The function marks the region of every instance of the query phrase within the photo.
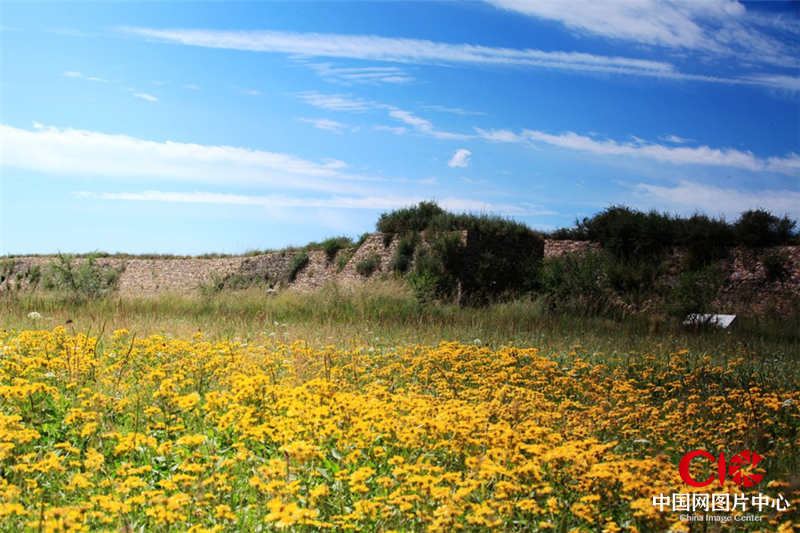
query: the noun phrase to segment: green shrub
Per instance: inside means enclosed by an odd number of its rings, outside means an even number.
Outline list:
[[[356,271],[361,275],[365,277],[369,277],[380,265],[380,258],[375,252],[366,258],[360,261],[356,265]]]
[[[589,239],[600,243],[602,247],[619,259],[627,261],[637,257],[648,257],[662,253],[664,249],[675,242],[675,225],[669,216],[652,211],[647,214],[624,206],[612,206],[601,212],[590,219],[585,219],[580,223]]]
[[[64,291],[77,299],[92,299],[106,295],[114,289],[120,275],[125,269],[124,265],[115,268],[106,266],[101,266],[96,263],[95,256],[89,255],[83,260],[74,259],[74,256],[67,254],[58,254],[56,258],[48,264],[42,280],[45,289]]]
[[[609,287],[616,292],[637,297],[645,293],[652,293],[658,278],[662,271],[660,261],[657,256],[652,258],[622,259],[610,256],[605,261],[605,273]]]
[[[699,270],[717,261],[727,257],[729,250],[735,243],[735,233],[732,226],[722,219],[713,219],[701,214],[695,214],[687,219],[676,219],[672,222],[676,225],[676,244],[683,246],[687,249],[687,267],[692,270]]]
[[[41,280],[42,276],[42,270],[40,265],[33,265],[28,268],[27,276],[28,286],[30,287],[34,287],[38,286]]]
[[[381,215],[376,225],[377,231],[385,233],[396,233],[421,232],[431,227],[435,218],[447,215],[446,211],[433,202],[420,202],[417,206],[396,210],[389,213],[385,213]]]
[[[329,262],[333,261],[339,251],[345,248],[352,247],[354,244],[350,238],[342,236],[343,237],[335,237],[327,239],[320,244],[322,250],[324,251]]]
[[[337,271],[340,272],[344,269],[357,250],[357,247],[351,247],[343,250],[337,255],[336,261]]]
[[[744,211],[734,226],[738,243],[751,248],[773,246],[792,243],[796,238],[795,230],[797,222],[785,216],[780,218],[763,209]]]
[[[10,278],[13,272],[16,263],[14,259],[5,259],[0,262],[0,283],[4,282]]]
[[[790,273],[788,259],[786,255],[776,250],[772,250],[764,254],[761,259],[762,265],[764,269],[766,279],[771,282],[780,281],[785,281]]]
[[[528,292],[535,288],[538,269],[543,255],[544,244],[542,238],[525,225],[514,221],[494,216],[448,213],[432,202],[422,202],[416,206],[382,214],[377,225],[379,231],[398,233],[406,237],[413,236],[427,243],[422,262],[415,270],[409,282],[419,287],[436,286],[431,292],[440,298],[452,297],[461,288],[462,304],[481,305],[505,296]],[[403,253],[392,263],[399,271],[410,264],[407,253]],[[468,237],[467,242],[462,242],[462,234],[465,230]]]
[[[607,261],[602,253],[589,253],[585,254],[566,254],[562,256],[544,259],[540,273],[540,289],[544,294],[551,310],[566,310],[573,311],[583,314],[594,314],[605,310],[607,299],[607,284],[606,267]]]
[[[690,313],[709,313],[714,311],[712,304],[724,282],[724,276],[716,266],[709,266],[697,271],[687,271],[680,274],[668,298],[668,308],[673,315],[683,317]]]
[[[419,242],[419,234],[415,233],[409,233],[400,238],[394,255],[388,267],[393,271],[402,274],[407,272],[412,263],[415,250]]]
[[[451,298],[455,295],[457,288],[457,281],[450,272],[445,269],[445,261],[442,255],[441,243],[439,247],[425,247],[418,249],[415,259],[415,267],[408,277],[408,282],[412,289],[418,302],[422,304],[428,304],[435,300]]]
[[[308,255],[305,251],[301,251],[292,256],[287,269],[286,277],[289,282],[293,282],[300,271],[307,266],[309,259]]]
[[[549,236],[554,239],[592,240],[600,243],[603,248],[625,263],[644,258],[648,261],[663,254],[673,246],[684,246],[688,251],[686,267],[692,270],[699,270],[727,256],[729,249],[734,246],[761,247],[794,243],[797,239],[795,229],[797,222],[785,217],[780,218],[763,210],[746,211],[734,225],[723,220],[696,213],[688,218],[669,215],[652,211],[646,213],[623,206],[612,206],[589,218],[585,218],[573,227],[554,231]]]
[[[368,233],[363,233],[355,244],[355,247],[358,248],[365,242],[370,235],[370,233],[366,232]]]

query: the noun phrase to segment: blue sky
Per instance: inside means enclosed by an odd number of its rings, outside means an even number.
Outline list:
[[[491,0],[484,2],[49,3],[0,3],[0,253],[109,251],[178,253],[231,252],[277,247],[372,230],[380,212],[431,199],[452,210],[490,213],[511,217],[541,230],[567,226],[614,203],[681,213],[700,211],[733,219],[743,210],[759,206],[800,219],[800,9],[797,3],[772,2],[631,0],[622,2],[531,0]]]

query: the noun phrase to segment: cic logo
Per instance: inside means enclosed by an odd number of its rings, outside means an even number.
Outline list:
[[[751,487],[759,483],[763,478],[763,474],[743,474],[742,468],[748,466],[753,467],[761,461],[762,457],[756,453],[749,450],[745,450],[735,455],[727,462],[723,452],[720,452],[719,458],[715,458],[711,453],[703,450],[694,450],[684,455],[679,464],[679,472],[683,481],[692,487],[704,487],[712,483],[715,478],[719,480],[720,486],[724,486],[725,479],[728,475],[738,486]],[[706,481],[699,481],[692,478],[689,469],[691,463],[697,456],[717,464],[717,475],[712,474]]]

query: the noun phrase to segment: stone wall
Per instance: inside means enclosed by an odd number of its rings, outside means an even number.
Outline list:
[[[594,252],[600,250],[600,244],[595,242],[570,240],[554,240],[546,239],[544,249],[544,257],[558,257],[567,254]]]
[[[117,284],[118,293],[125,295],[150,295],[162,292],[193,292],[208,284],[227,280],[234,276],[253,282],[261,281],[271,285],[283,280],[295,253],[290,251],[268,253],[259,255],[216,258],[145,259],[108,257],[95,259],[99,267],[122,268]],[[312,290],[331,282],[353,285],[363,282],[365,278],[356,271],[357,264],[373,255],[378,257],[379,265],[373,275],[388,272],[391,259],[397,247],[397,239],[388,234],[371,234],[353,254],[340,272],[336,259],[348,253],[353,253],[352,249],[340,250],[333,259],[329,261],[324,251],[307,251],[309,260],[306,266],[297,272],[295,280],[290,284],[291,288],[299,290]],[[28,275],[33,267],[38,267],[43,271],[55,258],[44,256],[22,256],[2,260],[8,270],[5,274],[0,263],[0,273],[5,277],[0,283],[0,290],[27,288]]]
[[[204,285],[238,276],[244,279],[271,285],[283,279],[295,253],[288,251],[257,255],[220,258],[149,259],[131,258],[97,258],[97,265],[108,268],[124,268],[118,279],[117,288],[122,295],[150,295],[162,292],[194,292]],[[758,254],[750,250],[736,248],[720,265],[726,279],[714,306],[720,312],[759,314],[774,310],[785,313],[791,311],[800,299],[800,246],[780,246]],[[329,260],[323,251],[308,251],[309,263],[298,272],[295,280],[289,287],[298,290],[313,290],[331,282],[352,286],[364,282],[366,278],[357,272],[357,264],[375,255],[378,259],[378,267],[372,276],[390,272],[389,266],[397,248],[398,239],[390,234],[375,233],[368,236],[358,249],[340,250],[334,259]],[[44,271],[52,257],[32,256],[0,259],[0,291],[17,287],[25,289],[29,272],[36,267]],[[597,243],[582,241],[561,241],[545,240],[544,257],[557,257],[567,254],[584,253],[601,249]],[[785,258],[788,274],[782,279],[768,281],[763,261],[765,253],[776,253]],[[667,282],[675,281],[680,273],[681,251],[676,249],[668,261],[670,265]],[[337,258],[351,256],[343,269],[339,270]]]
[[[772,312],[786,315],[797,311],[800,303],[800,246],[777,246],[757,255],[753,251],[742,248],[734,249],[723,267],[726,278],[723,286],[715,302],[715,306],[721,312],[760,315]],[[778,254],[785,261],[786,275],[779,279],[769,280],[764,265],[765,253]]]

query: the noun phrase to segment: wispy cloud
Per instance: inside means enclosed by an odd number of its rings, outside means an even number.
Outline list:
[[[375,125],[373,129],[377,131],[386,131],[392,133],[396,135],[403,135],[408,131],[407,128],[400,126],[394,127],[396,126],[379,125]]]
[[[390,66],[352,67],[343,67],[334,65],[331,63],[328,62],[324,63],[306,63],[311,68],[325,81],[347,85],[358,84],[398,84],[412,82],[414,78],[398,67]]]
[[[158,98],[154,96],[147,93],[136,92],[132,94],[134,97],[145,100],[151,102],[158,102],[159,100]]]
[[[410,111],[399,108],[395,106],[341,95],[327,95],[314,92],[305,92],[297,94],[299,98],[309,104],[322,109],[347,112],[362,112],[379,110],[387,113],[389,117],[404,123],[416,132],[443,140],[463,140],[473,137],[469,135],[439,130],[428,120],[418,116]],[[396,133],[404,133],[405,131],[386,129],[389,127],[379,127],[377,128]]]
[[[721,166],[760,172],[765,171],[794,174],[800,170],[800,156],[794,153],[781,157],[759,158],[749,151],[743,151],[731,148],[712,148],[707,146],[689,147],[681,146],[677,147],[645,142],[641,140],[634,142],[621,142],[613,140],[598,140],[572,132],[553,134],[535,130],[524,130],[519,134],[506,130],[488,130],[476,129],[479,135],[487,140],[498,142],[526,142],[540,143],[577,151],[609,156],[627,156],[645,158],[675,164],[687,164]]]
[[[661,139],[674,144],[685,144],[693,141],[693,139],[685,138],[679,136],[672,134],[674,135],[668,135],[661,137]]]
[[[486,140],[497,142],[515,143],[524,141],[524,137],[509,130],[499,129],[486,130],[479,128],[475,128],[478,135]]]
[[[464,116],[481,115],[486,115],[487,113],[479,111],[471,111],[456,107],[450,107],[439,105],[424,105],[420,107],[423,109],[458,115]]]
[[[103,83],[108,83],[109,80],[95,76],[86,75],[78,71],[64,71],[64,76],[71,78]]]
[[[397,108],[391,106],[387,106],[389,116],[398,120],[410,126],[418,132],[438,139],[447,140],[462,140],[470,138],[472,136],[463,134],[444,131],[435,128],[429,120],[419,117],[408,111]]]
[[[299,121],[307,123],[312,124],[315,128],[323,130],[331,131],[338,134],[348,129],[347,125],[340,122],[322,118],[318,119],[298,118]]]
[[[787,214],[795,218],[800,217],[800,190],[769,190],[750,191],[709,185],[688,181],[683,181],[676,185],[664,186],[642,183],[635,185],[634,190],[635,196],[644,208],[656,207],[660,209],[673,209],[686,213],[691,213],[699,210],[707,213],[724,215],[728,218],[734,218],[748,209],[763,208],[778,214]]]
[[[800,91],[800,77],[794,76],[771,74],[749,76],[747,79],[754,84],[763,86],[795,92],[796,91]]]
[[[331,208],[381,210],[396,209],[413,205],[430,198],[419,196],[388,195],[374,196],[301,197],[288,195],[248,195],[206,192],[169,192],[154,190],[140,192],[100,193],[81,191],[74,193],[78,197],[97,200],[135,201],[253,206],[268,208],[292,207],[297,208]],[[527,205],[498,204],[458,197],[444,197],[435,199],[442,207],[455,211],[488,212],[509,215],[523,215],[532,213]]]
[[[81,130],[43,126],[39,124],[33,131],[0,124],[0,143],[3,147],[0,163],[3,167],[21,168],[56,175],[78,175],[106,180],[115,178],[128,180],[153,179],[193,183],[216,183],[227,184],[233,182],[276,187],[280,189],[299,189],[323,191],[331,193],[351,193],[364,192],[363,183],[383,180],[345,173],[346,164],[340,160],[311,161],[288,154],[228,146],[195,144],[170,141],[159,142],[128,136]]]
[[[656,46],[695,51],[716,55],[738,57],[749,62],[766,63],[782,67],[797,66],[798,48],[777,40],[757,27],[770,21],[766,17],[751,18],[745,6],[737,0],[686,1],[680,0],[643,0],[632,2],[600,2],[593,0],[572,0],[567,10],[559,0],[485,0],[495,6],[538,18],[560,22],[570,29],[580,33]]]
[[[194,84],[186,84],[182,85],[183,88],[191,90],[199,90],[200,88],[198,85]]]
[[[519,66],[651,76],[664,76],[676,74],[672,65],[664,62],[625,57],[596,55],[587,53],[505,48],[467,44],[455,44],[416,39],[392,38],[370,35],[357,35],[260,31],[230,31],[207,29],[186,29],[182,28],[162,29],[138,27],[125,27],[123,31],[141,36],[184,45],[251,51],[281,53],[295,56],[316,57],[332,57],[405,63],[440,64],[467,64]]]
[[[364,112],[376,108],[378,104],[361,99],[354,98],[344,95],[327,95],[312,91],[308,91],[297,94],[297,96],[306,103],[322,109],[347,112]]]
[[[459,168],[465,168],[469,166],[470,161],[471,151],[462,148],[455,151],[455,152],[449,161],[448,166],[452,168],[458,167]]]

